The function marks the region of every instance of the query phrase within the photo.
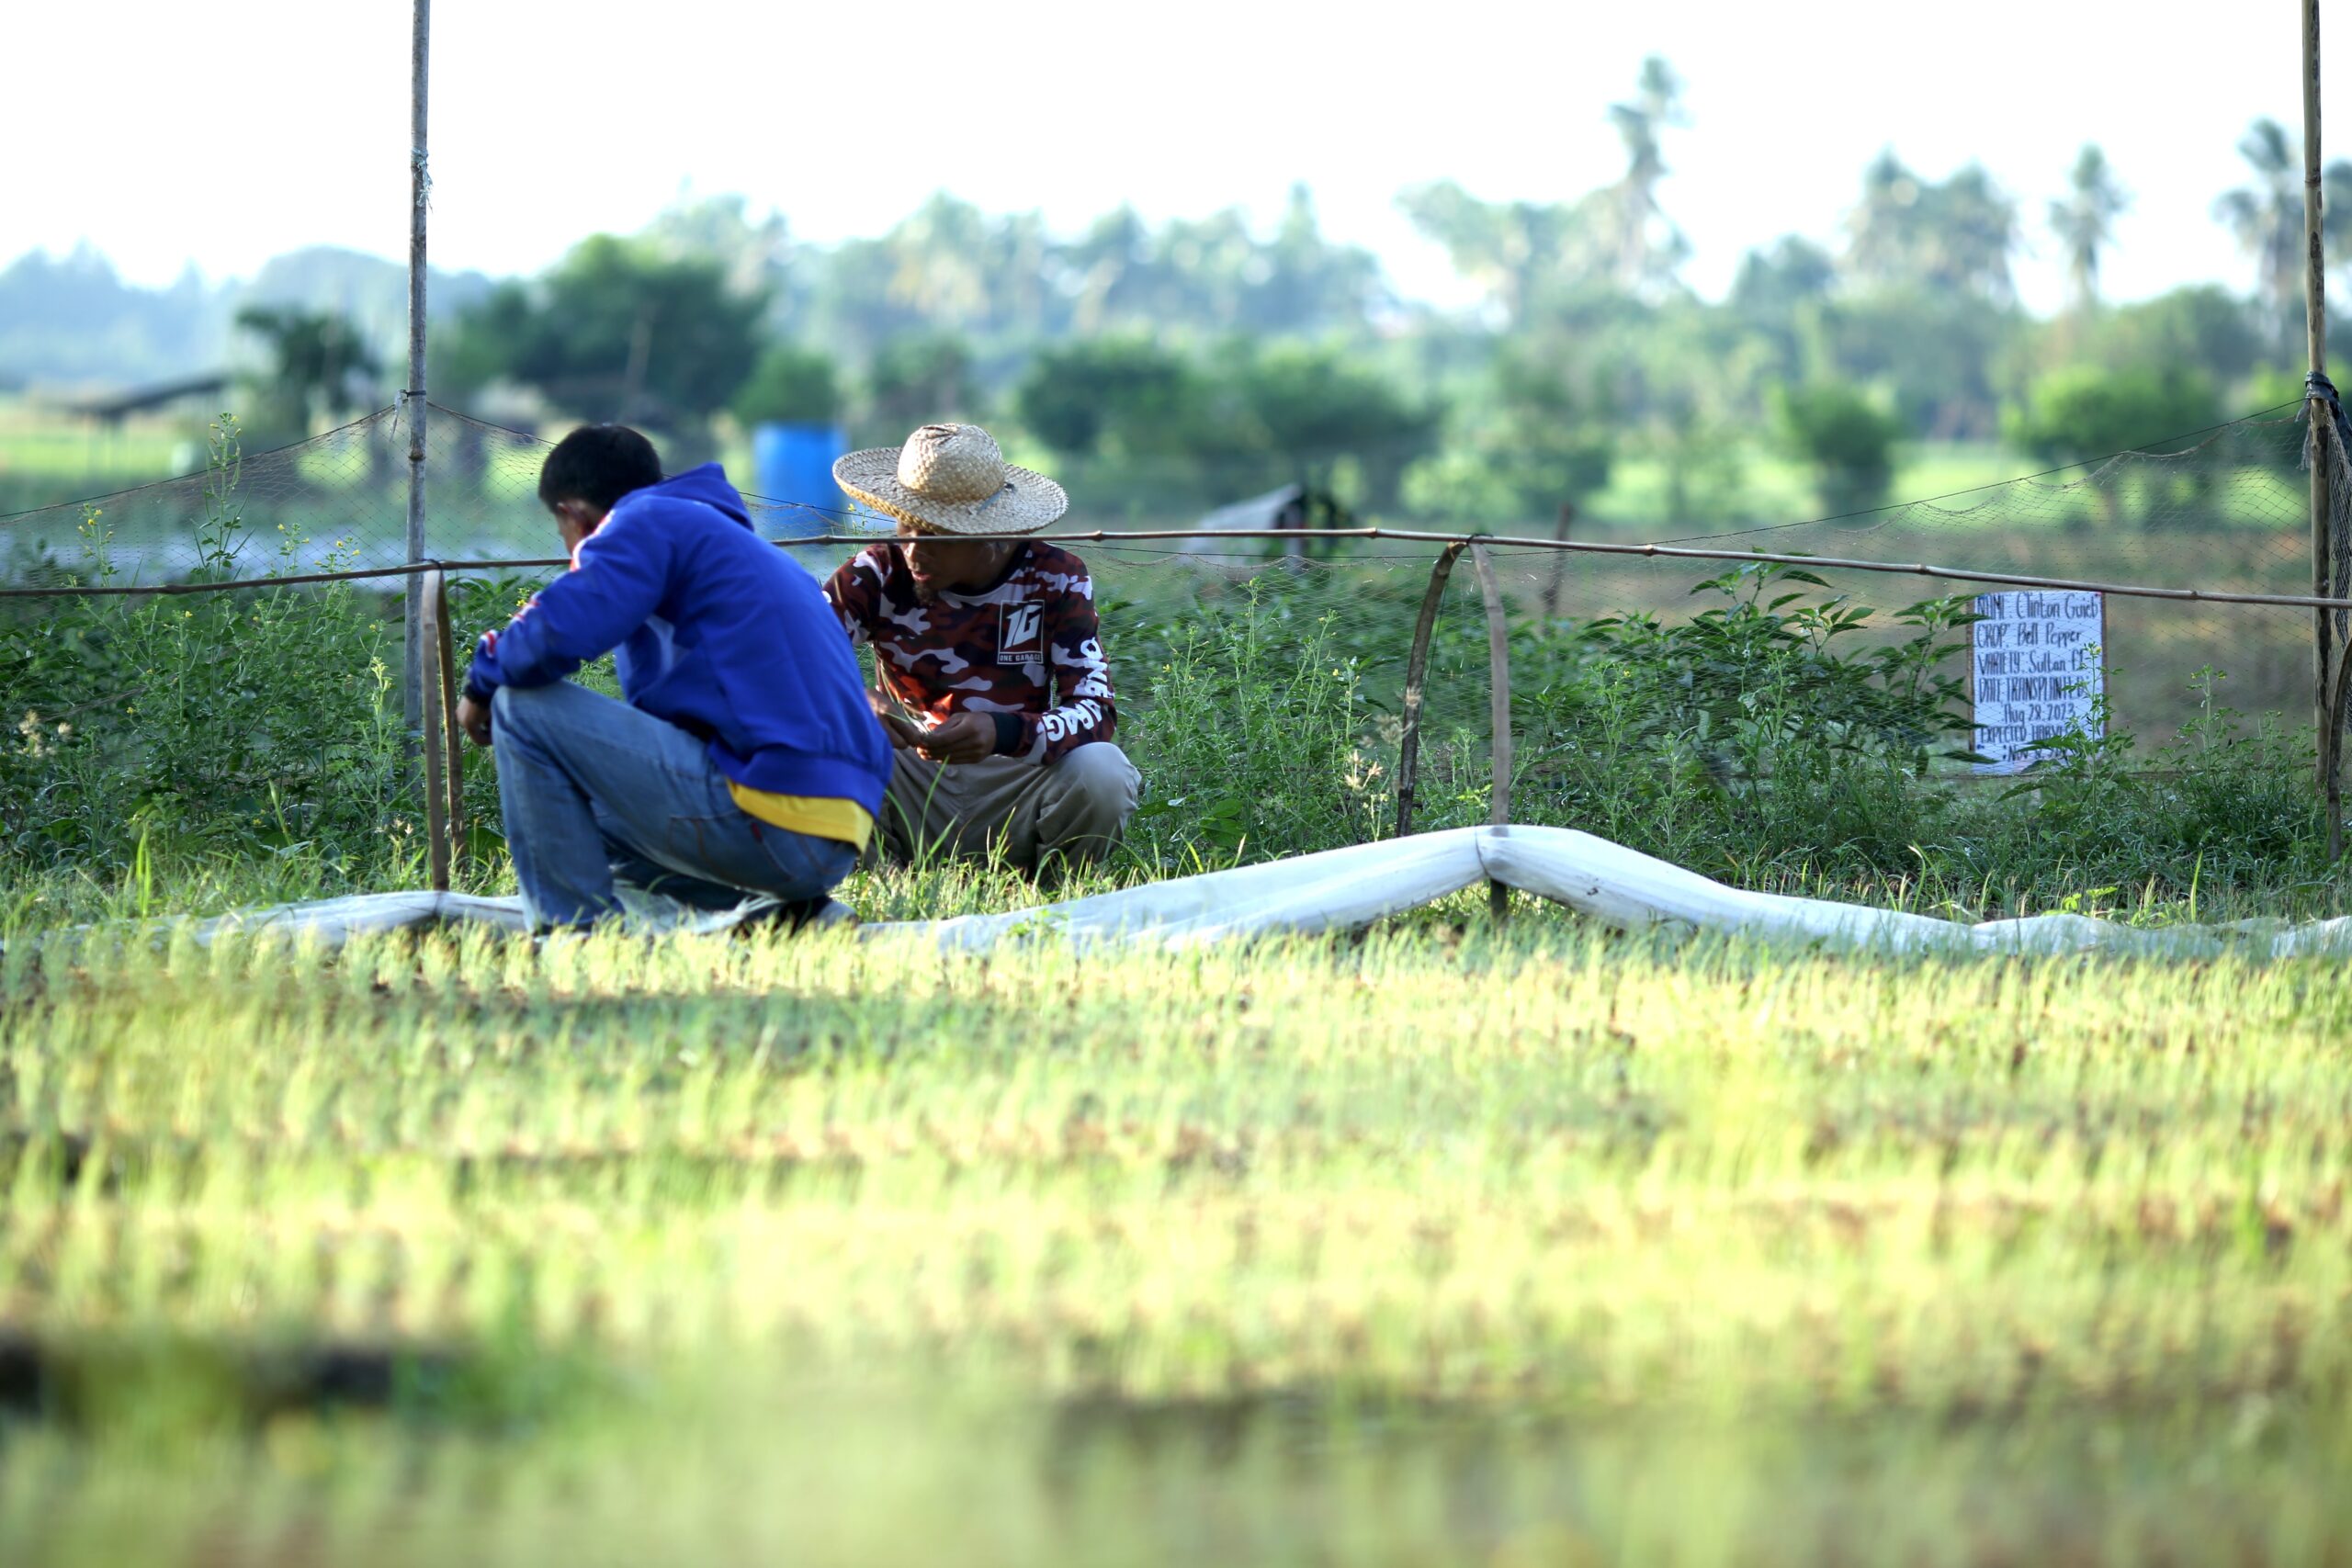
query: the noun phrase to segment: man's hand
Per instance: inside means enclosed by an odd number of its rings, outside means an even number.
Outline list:
[[[478,701],[469,694],[460,696],[455,715],[459,727],[478,747],[490,748],[492,744],[492,711],[489,704]]]
[[[995,753],[997,734],[993,716],[964,711],[951,716],[928,731],[922,733],[916,749],[929,760],[950,764],[970,763],[986,759]]]
[[[876,716],[885,730],[895,750],[920,747],[927,741],[925,732],[901,715],[876,711]]]

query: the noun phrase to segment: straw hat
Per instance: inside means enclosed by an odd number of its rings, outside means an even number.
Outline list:
[[[883,513],[926,532],[955,534],[1026,534],[1046,526],[1067,511],[1068,497],[1058,483],[1029,470],[1004,463],[998,443],[980,426],[963,423],[932,423],[915,430],[902,446],[867,449],[848,454],[834,461],[832,474],[841,490]]]

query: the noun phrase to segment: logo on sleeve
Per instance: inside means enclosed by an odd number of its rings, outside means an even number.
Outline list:
[[[997,660],[1001,663],[1023,663],[1043,661],[1044,645],[1042,632],[1042,605],[1035,602],[1000,605],[1000,633]]]

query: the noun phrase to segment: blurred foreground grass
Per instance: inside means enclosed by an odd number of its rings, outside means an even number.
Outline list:
[[[2352,997],[2328,963],[1885,959],[1604,937],[1553,917],[1490,930],[1460,908],[1373,938],[1088,958],[1052,944],[948,959],[910,940],[603,940],[545,951],[481,933],[373,939],[334,957],[250,944],[18,940],[0,968],[0,1562],[2267,1562],[2351,1561]]]

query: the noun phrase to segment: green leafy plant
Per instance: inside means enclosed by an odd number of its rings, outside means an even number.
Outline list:
[[[21,712],[0,769],[0,841],[11,860],[96,866],[178,856],[314,855],[345,867],[397,859],[411,832],[405,749],[391,671],[397,643],[376,603],[347,585],[273,586],[264,575],[249,589],[201,595],[61,599],[0,626],[0,672]],[[225,416],[213,426],[193,582],[226,582],[246,577],[258,543],[240,507],[241,437],[235,419]],[[85,516],[78,576],[102,585],[119,578],[101,513]],[[292,570],[309,541],[281,532],[268,570]],[[345,558],[330,549],[323,562],[332,569]]]
[[[1359,660],[1342,648],[1333,616],[1295,623],[1283,616],[1279,592],[1253,584],[1238,606],[1210,615],[1176,631],[1148,679],[1147,713],[1135,746],[1151,793],[1138,813],[1138,829],[1174,846],[1201,846],[1224,853],[1328,848],[1377,837],[1387,809],[1388,773],[1367,742],[1370,718]]]

